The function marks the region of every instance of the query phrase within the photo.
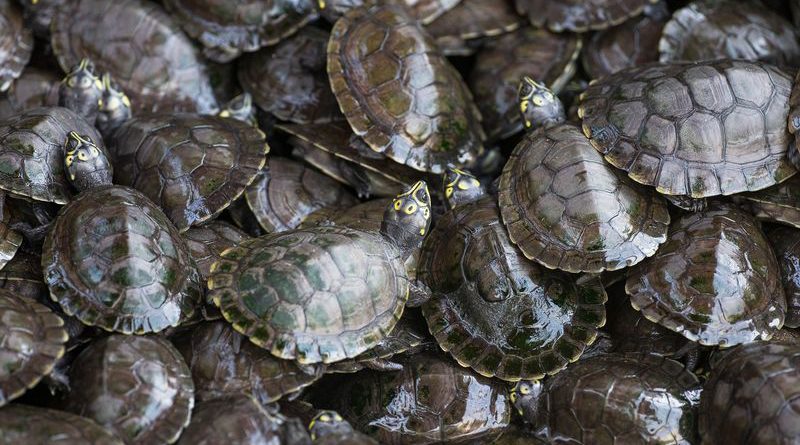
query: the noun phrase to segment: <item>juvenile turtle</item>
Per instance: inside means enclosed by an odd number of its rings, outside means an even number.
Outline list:
[[[585,32],[591,30],[600,30],[617,25],[632,17],[637,16],[642,13],[647,5],[657,2],[657,0],[515,0],[517,12],[528,17],[534,27],[540,28],[546,27],[555,32]]]
[[[581,284],[567,273],[548,271],[526,258],[511,242],[501,220],[500,211],[494,198],[485,193],[479,181],[467,172],[448,170],[444,177],[444,191],[450,211],[441,217],[423,244],[419,265],[419,279],[432,289],[433,296],[422,308],[429,328],[442,349],[448,352],[460,365],[470,367],[481,375],[512,381],[523,379],[538,379],[547,374],[554,374],[579,358],[585,347],[594,341],[599,327],[604,326],[606,294],[599,279],[591,277]]]
[[[354,8],[334,24],[328,48],[328,71],[332,88],[341,109],[357,136],[361,137],[374,150],[396,161],[421,171],[441,173],[448,164],[461,166],[474,162],[482,152],[484,135],[480,123],[480,114],[472,101],[470,92],[458,73],[436,49],[435,42],[402,6],[393,4]]]
[[[743,208],[747,210],[760,220],[785,224],[800,228],[800,176],[796,175],[781,183],[765,189],[754,192],[741,193],[733,196],[733,200]]]
[[[672,224],[666,243],[660,247],[655,256],[630,272],[626,284],[626,290],[635,309],[640,310],[646,318],[701,344],[728,346],[768,339],[783,326],[786,309],[786,300],[780,281],[780,270],[774,254],[766,238],[753,218],[732,206],[716,203],[705,211],[683,216]]]
[[[322,226],[273,234],[247,241],[223,253],[223,259],[213,265],[208,284],[211,298],[234,328],[279,358],[296,360],[300,363],[330,363],[354,357],[373,347],[392,330],[403,312],[410,288],[404,261],[420,245],[430,226],[430,199],[426,184],[420,181],[405,193],[400,195],[386,208],[380,232],[360,230],[341,226]]]
[[[59,87],[59,106],[67,108],[75,112],[82,117],[89,123],[94,125],[103,95],[103,84],[99,76],[96,72],[94,64],[88,59],[82,59],[78,64],[70,68]]]
[[[404,6],[410,15],[423,24],[429,24],[440,16],[461,3],[463,0],[400,0],[395,3]],[[318,3],[321,9],[321,13],[329,22],[334,23],[346,13],[352,9],[363,6],[376,3],[370,0],[323,0]]]
[[[259,126],[257,119],[257,111],[255,106],[253,103],[252,95],[246,92],[244,92],[234,97],[223,105],[222,109],[218,114],[219,117],[232,118],[244,122],[254,127],[258,128]]]
[[[58,102],[58,92],[59,78],[55,73],[37,68],[28,66],[0,99],[0,120],[4,120],[30,109],[49,106],[56,106]]]
[[[22,12],[13,0],[0,0],[0,93],[8,90],[14,80],[19,77],[30,59],[33,49],[33,36],[30,30],[25,27]]]
[[[335,411],[324,410],[316,414],[309,425],[309,432],[315,445],[378,445],[378,442],[363,434],[357,431]]]
[[[780,269],[781,281],[786,298],[786,306],[785,327],[800,328],[800,230],[787,227],[779,227],[770,231],[768,238],[775,253]]]
[[[510,2],[493,0],[462,0],[454,7],[426,25],[425,29],[434,39],[439,49],[446,55],[468,56],[473,53],[481,40],[490,37],[494,37],[517,29],[521,23],[521,19],[514,9]]]
[[[133,336],[116,334],[96,340],[83,350],[74,362],[69,373],[72,390],[67,394],[64,404],[65,410],[90,418],[103,427],[116,434],[129,445],[143,445],[157,443],[169,444],[175,442],[189,421],[194,402],[194,387],[189,370],[178,351],[165,339],[155,336]]]
[[[197,265],[202,280],[206,281],[209,275],[212,264],[220,259],[223,251],[231,247],[233,247],[250,238],[247,234],[230,224],[220,220],[215,220],[201,226],[192,227],[182,234],[193,259]]]
[[[61,443],[67,445],[71,444],[94,445],[121,445],[125,443],[112,433],[89,419],[66,412],[40,407],[19,404],[15,404],[3,408],[0,417],[0,444],[4,445]]]

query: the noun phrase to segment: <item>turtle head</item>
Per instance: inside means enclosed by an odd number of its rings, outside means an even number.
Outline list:
[[[521,380],[514,386],[509,395],[511,403],[518,411],[521,416],[529,422],[534,422],[537,412],[539,400],[543,390],[542,385],[539,381],[533,380]]]
[[[67,174],[74,188],[80,192],[98,186],[112,183],[113,169],[105,153],[86,135],[80,135],[72,130],[68,136],[65,145],[65,166]]]
[[[237,119],[254,127],[258,126],[256,119],[256,111],[253,105],[252,96],[246,92],[235,97],[225,104],[222,110],[218,114],[220,117]]]
[[[330,435],[351,433],[353,429],[349,422],[343,419],[339,413],[329,410],[322,410],[312,420],[309,425],[309,430],[312,440],[316,441],[319,438]]]
[[[566,117],[564,107],[559,98],[542,83],[537,82],[526,75],[521,81],[518,92],[518,97],[520,109],[526,129],[532,129],[551,126],[565,121]]]
[[[86,118],[90,124],[94,124],[98,109],[98,105],[103,93],[103,88],[101,80],[96,73],[94,64],[90,60],[85,58],[72,68],[62,81],[59,87],[59,106],[67,108]]]
[[[473,175],[467,171],[449,167],[448,166],[443,177],[443,189],[448,207],[451,209],[475,200],[485,195],[486,191],[480,181]]]
[[[385,210],[381,228],[381,233],[395,243],[402,253],[404,258],[408,258],[421,244],[428,232],[431,220],[431,202],[427,184],[423,181],[419,181],[407,190],[393,199]]]
[[[105,73],[102,77],[103,93],[99,103],[99,113],[95,124],[105,138],[109,137],[114,131],[126,121],[131,118],[132,112],[130,99],[113,79],[109,73]]]

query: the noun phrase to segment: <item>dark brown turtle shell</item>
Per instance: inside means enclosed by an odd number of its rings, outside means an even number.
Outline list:
[[[57,106],[58,100],[58,87],[60,80],[55,73],[28,66],[0,99],[0,120],[4,120],[33,108]]]
[[[203,113],[217,112],[218,106],[213,93],[207,69],[192,41],[182,33],[176,22],[156,3],[144,0],[76,0],[58,9],[53,21],[52,36],[53,49],[62,68],[67,71],[85,57],[91,59],[100,72],[109,72],[131,99],[136,111],[195,111]]]
[[[33,36],[31,30],[25,26],[22,11],[16,3],[11,0],[0,0],[0,93],[8,90],[14,80],[20,76],[31,57],[33,49]]]
[[[91,420],[71,413],[40,407],[15,404],[3,408],[0,415],[0,445],[39,444],[92,445],[124,445],[123,441]]]
[[[103,186],[83,192],[61,210],[44,242],[42,265],[52,299],[60,304],[65,313],[76,317],[86,324],[126,334],[158,332],[191,318],[202,299],[199,274],[183,239],[161,210],[139,192],[123,186]]]
[[[595,151],[577,127],[571,124],[563,124],[528,133],[513,151],[500,178],[498,197],[503,220],[512,242],[518,246],[526,256],[549,268],[555,268],[570,272],[591,272],[612,271],[631,266],[653,255],[666,238],[670,218],[665,200],[651,191],[634,183],[603,161],[602,156]]]
[[[483,124],[490,139],[498,139],[507,137],[519,131],[523,128],[518,99],[518,89],[521,77],[526,76],[545,83],[556,95],[562,90],[575,73],[577,60],[581,47],[581,38],[574,33],[556,34],[546,30],[525,27],[492,40],[476,54],[475,63],[469,76],[469,84],[475,96],[475,100],[484,118]]]
[[[221,259],[222,252],[228,248],[233,247],[250,238],[247,234],[230,224],[220,220],[216,220],[201,226],[193,227],[182,233],[191,256],[197,265],[202,280],[206,281],[210,273],[210,270],[213,263]]]
[[[238,333],[227,323],[222,321],[204,323],[173,340],[189,367],[195,386],[196,399],[200,401],[210,400],[219,397],[243,393],[253,396],[262,404],[270,403],[310,385],[322,376],[325,367],[318,365],[299,365],[295,362],[274,357],[268,351],[257,346]]]
[[[49,295],[49,290],[43,280],[43,275],[41,267],[41,259],[39,255],[28,252],[23,249],[17,252],[13,259],[9,261],[6,265],[0,272],[0,288],[5,289],[19,296],[40,302],[51,301]]]
[[[52,21],[57,9],[71,0],[26,0],[19,2],[23,8],[24,12],[24,16],[26,23],[32,30],[36,36],[45,39],[49,39]]]
[[[342,110],[357,136],[362,137],[373,150],[418,170],[441,173],[448,164],[460,166],[473,162],[482,152],[484,135],[480,125],[480,114],[473,103],[471,94],[458,73],[437,50],[432,39],[414,19],[399,4],[355,8],[337,21],[332,31],[328,51],[328,71],[332,88]]]
[[[423,24],[429,24],[440,16],[461,3],[464,0],[399,0],[394,3],[404,6],[413,17]],[[371,0],[325,0],[319,3],[322,7],[321,12],[324,17],[333,24],[346,13],[354,8],[376,3]]]
[[[664,26],[663,33],[658,47],[661,62],[714,60],[723,58],[755,61],[758,60],[778,66],[800,66],[800,44],[796,30],[790,21],[766,7],[760,1],[744,1],[734,2],[715,0],[697,0],[674,12],[670,21]]]
[[[293,36],[272,47],[266,48],[254,53],[244,55],[238,62],[238,79],[243,89],[251,94],[256,104],[263,110],[270,113],[281,120],[302,124],[330,122],[336,120],[344,120],[330,86],[326,69],[327,55],[328,33],[316,27],[308,26]]]
[[[512,381],[523,379],[538,379],[557,372],[576,360],[596,338],[598,328],[604,325],[606,294],[599,279],[589,279],[579,286],[574,277],[562,272],[550,272],[524,257],[509,239],[494,197],[487,196],[474,202],[458,206],[441,217],[424,242],[419,265],[419,277],[433,292],[432,299],[421,307],[429,328],[442,349],[450,353],[460,365],[470,367],[481,375]]]
[[[165,339],[155,336],[135,336],[115,334],[95,341],[82,351],[73,363],[69,373],[71,390],[64,401],[65,410],[87,417],[119,436],[129,445],[171,444],[177,440],[181,432],[189,422],[194,402],[194,387],[190,373],[179,352]]]
[[[729,351],[720,361],[713,365],[709,378],[704,385],[699,410],[698,425],[703,444],[728,443],[760,445],[797,443],[800,439],[800,415],[796,408],[800,394],[800,346],[769,343],[756,343],[737,347]]]
[[[20,396],[28,389],[34,387],[41,379],[52,371],[57,361],[63,356],[68,336],[64,328],[62,319],[45,306],[32,300],[17,295],[3,288],[0,292],[0,408]],[[0,410],[0,419],[4,418],[4,410]]]
[[[741,193],[733,196],[735,202],[752,213],[758,220],[787,224],[800,229],[800,176],[796,175],[781,183],[765,189],[754,192]]]
[[[153,114],[136,117],[126,122],[114,132],[108,148],[115,166],[114,177],[115,183],[136,188],[161,207],[180,232],[215,217],[243,193],[256,178],[266,163],[266,155],[269,149],[262,131],[236,119],[180,113],[172,114]]]
[[[770,231],[768,237],[775,252],[780,269],[781,281],[786,298],[786,307],[785,326],[792,328],[800,327],[800,230],[787,227],[779,227]]]
[[[714,62],[658,64],[626,69],[590,85],[583,95],[578,112],[583,121],[583,131],[597,150],[604,154],[607,161],[626,172],[635,181],[656,187],[659,192],[669,195],[686,195],[697,198],[759,190],[781,182],[797,172],[788,161],[786,154],[790,139],[786,126],[792,82],[791,77],[777,68],[758,62],[720,60]]]
[[[356,204],[357,200],[341,185],[334,180],[315,171],[298,162],[282,158],[272,157],[260,176],[247,189],[245,193],[248,205],[263,229],[269,233],[281,232],[298,227],[306,217],[315,211],[327,207],[343,209]]]
[[[4,203],[4,197],[0,195],[0,206],[2,206],[0,217],[0,270],[2,270],[16,255],[22,243],[23,239],[22,235],[11,228],[12,220],[12,216],[8,208]]]
[[[494,37],[512,31],[520,26],[522,21],[509,1],[503,0],[461,0],[457,5],[427,25],[425,29],[434,39],[439,49],[446,55],[450,56],[454,55],[465,56],[472,54],[479,45],[475,44],[485,37]]]
[[[760,340],[767,340],[784,325],[786,301],[780,281],[780,270],[774,253],[764,235],[753,218],[732,206],[718,204],[710,206],[706,211],[685,215],[672,224],[666,243],[660,247],[655,256],[630,272],[625,286],[633,307],[641,311],[646,318],[701,344],[728,346]]]
[[[600,30],[617,25],[632,17],[636,16],[642,13],[647,5],[654,3],[659,0],[514,0],[518,13],[527,16],[533,25],[538,28],[546,27],[555,32],[569,31],[574,32],[585,32],[589,30]]]

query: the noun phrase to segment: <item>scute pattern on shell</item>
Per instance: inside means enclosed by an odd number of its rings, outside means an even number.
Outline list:
[[[654,3],[659,0],[514,0],[518,12],[523,15],[527,15],[533,26],[539,28],[546,27],[555,32],[571,31],[576,32],[585,32],[589,30],[599,30],[620,24],[629,18],[639,15],[648,4]]]
[[[677,63],[666,65],[656,64],[626,69],[590,85],[584,94],[578,112],[583,121],[584,133],[611,164],[626,171],[635,181],[656,187],[659,192],[669,195],[687,195],[697,198],[759,190],[781,182],[797,172],[785,157],[790,140],[786,125],[792,81],[790,76],[777,68],[758,62],[722,60],[695,64]]]
[[[666,238],[670,217],[663,198],[630,181],[614,168],[608,166],[574,125],[565,124],[537,130],[526,135],[511,155],[501,175],[498,196],[504,223],[509,232],[510,239],[530,258],[549,268],[555,268],[571,272],[591,272],[612,271],[631,266],[653,255]]]
[[[0,418],[0,444],[5,445],[36,444],[44,444],[57,443],[67,445],[124,445],[123,441],[108,431],[89,419],[66,412],[57,410],[18,404],[14,404],[3,408]]]
[[[207,280],[212,264],[221,259],[222,252],[228,248],[233,247],[250,238],[247,234],[230,224],[220,220],[215,220],[204,225],[191,228],[182,234],[191,255],[198,267],[199,272],[203,281]]]
[[[20,76],[31,57],[34,45],[32,31],[25,26],[22,11],[12,0],[0,0],[0,93],[8,90],[14,80]]]
[[[517,29],[521,23],[521,19],[509,1],[485,0],[461,0],[459,4],[443,14],[424,28],[433,37],[438,48],[446,55],[470,55],[473,51],[483,37],[494,37]]]
[[[743,193],[732,196],[733,200],[741,207],[747,210],[760,220],[791,225],[796,228],[800,228],[800,175],[796,175],[783,182],[774,186],[754,192]]]
[[[5,120],[30,109],[48,106],[56,106],[58,102],[58,87],[60,80],[54,72],[28,66],[0,99],[0,120]]]
[[[785,327],[794,328],[800,327],[800,230],[787,227],[779,227],[769,231],[769,239],[774,250],[780,269],[781,281],[786,298],[786,306]]]
[[[200,224],[216,216],[241,195],[255,179],[265,164],[269,149],[262,131],[238,120],[219,117],[177,113],[145,115],[126,121],[114,134],[108,150],[116,167],[114,174],[115,183],[136,188],[161,207],[180,232],[184,232],[191,226]]]
[[[409,290],[409,282],[399,251],[379,234],[338,226],[294,230],[249,240],[223,253],[223,260],[214,265],[209,281],[210,297],[237,331],[249,336],[250,340],[281,358],[296,360],[301,363],[333,362],[354,357],[374,346],[392,330],[402,314]]]
[[[437,49],[432,39],[399,4],[354,8],[335,23],[328,48],[328,71],[332,88],[342,111],[355,132],[374,150],[418,170],[441,173],[448,164],[462,166],[474,161],[483,150],[482,142],[484,135],[480,125],[480,113],[472,102],[472,96],[458,73]]]
[[[10,227],[11,222],[11,214],[7,206],[3,204],[4,197],[0,197],[0,206],[2,206],[2,216],[0,219],[0,269],[2,269],[13,259],[22,243],[23,239],[22,235]]]

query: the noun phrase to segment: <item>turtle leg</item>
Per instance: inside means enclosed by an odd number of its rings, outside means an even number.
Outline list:
[[[21,233],[29,243],[35,245],[41,242],[49,231],[52,225],[52,221],[35,227],[26,222],[17,222],[10,225],[11,229]]]
[[[367,368],[376,371],[389,372],[402,371],[404,367],[400,364],[387,359],[372,359],[361,362]]]
[[[682,360],[689,371],[693,371],[697,368],[700,358],[700,348],[699,344],[691,341],[689,341],[673,355],[673,359]]]
[[[432,290],[425,284],[418,280],[414,280],[410,282],[409,291],[409,297],[406,303],[406,307],[418,307],[425,303],[430,299]]]

